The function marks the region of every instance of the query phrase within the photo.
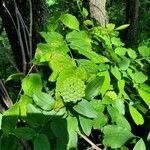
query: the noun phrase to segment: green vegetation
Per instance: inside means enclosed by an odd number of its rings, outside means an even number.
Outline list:
[[[0,114],[0,149],[5,150],[20,150],[24,149],[45,150],[72,150],[76,149],[86,150],[92,148],[98,150],[105,148],[109,150],[113,149],[124,150],[145,150],[149,148],[150,142],[150,128],[149,124],[150,120],[150,115],[149,111],[150,105],[150,86],[149,82],[150,78],[149,74],[150,52],[149,41],[147,34],[143,32],[139,36],[139,45],[136,49],[126,47],[125,43],[120,39],[120,31],[124,30],[129,27],[129,23],[120,26],[110,23],[105,27],[90,19],[88,11],[80,2],[76,8],[69,11],[62,12],[61,7],[58,7],[57,1],[48,1],[52,14],[48,21],[44,30],[40,34],[45,41],[38,43],[32,62],[30,62],[31,66],[27,74],[17,73],[13,74],[7,78],[6,85],[12,83],[19,85],[19,80],[21,83],[21,88],[19,92],[17,88],[18,95],[14,105]],[[13,62],[13,54],[4,52],[1,50],[6,49],[10,50],[5,36],[1,35],[1,44],[5,45],[0,50],[0,55],[8,55]],[[121,17],[117,20],[111,11],[118,6],[110,8],[110,16],[115,20],[120,21]],[[9,68],[6,74],[2,71],[0,73],[6,80],[6,75],[13,71]],[[8,62],[0,58],[0,66]],[[60,13],[54,13],[53,9],[57,8]],[[84,139],[83,145],[80,136]],[[141,35],[145,40],[141,41]],[[70,6],[75,2],[73,1]],[[63,5],[66,6],[65,2]]]

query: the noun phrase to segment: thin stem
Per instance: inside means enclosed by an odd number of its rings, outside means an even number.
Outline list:
[[[11,19],[17,33],[18,33],[17,27],[15,22],[11,14],[5,4],[5,2],[2,3],[4,4],[2,4],[5,9],[9,15]]]
[[[27,33],[29,37],[29,32],[25,23],[20,12],[19,11],[19,10],[16,6],[16,9],[19,21],[20,21],[23,31],[25,43],[26,44],[26,48],[28,56],[28,58],[30,54],[29,53],[29,46],[27,38],[27,34],[26,36]]]
[[[17,29],[18,33],[18,37],[21,49],[22,58],[23,72],[26,73],[27,65],[25,54],[25,51],[22,38],[21,34],[20,23],[18,15],[18,11],[17,10],[18,8],[15,0],[14,1],[16,15],[17,23],[18,31]]]
[[[32,38],[33,24],[33,15],[32,4],[31,0],[29,0],[30,14],[30,22],[29,35],[29,40],[30,54],[30,62],[32,59]]]
[[[91,145],[94,150],[103,150],[100,148],[96,145],[84,135],[82,133],[78,132],[77,132],[83,139]]]

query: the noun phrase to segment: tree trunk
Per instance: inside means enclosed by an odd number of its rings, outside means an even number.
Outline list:
[[[138,23],[139,7],[139,0],[126,0],[126,23],[131,25],[126,29],[125,33],[126,31],[125,41],[126,45],[131,47],[135,45],[137,41],[137,31]]]
[[[45,12],[44,1],[42,0],[25,0],[27,1],[21,0],[16,0],[16,5],[14,4],[15,0],[3,0],[5,1],[0,0],[0,16],[4,25],[11,47],[15,57],[16,63],[20,71],[26,72],[28,69],[28,64],[31,60],[33,55],[34,54],[37,43],[41,41],[39,34],[40,26],[42,25],[43,21],[45,18]],[[27,48],[29,48],[30,46],[30,54],[27,54]],[[24,22],[24,25],[22,25],[22,22]],[[31,5],[32,3],[32,8],[30,7]],[[27,32],[28,29],[30,33]],[[31,23],[31,18],[32,20],[32,24]],[[22,16],[22,20],[20,19]],[[31,28],[31,24],[33,28]],[[19,10],[20,14],[18,12]],[[17,32],[16,30],[17,27]],[[32,14],[32,18],[31,17]]]
[[[106,26],[107,22],[106,8],[105,4],[106,6],[106,0],[90,0],[90,9],[91,17],[94,18],[104,27]]]

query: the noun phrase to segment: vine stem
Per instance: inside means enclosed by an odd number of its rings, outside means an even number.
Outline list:
[[[26,76],[24,77],[27,77],[32,71],[35,66],[34,63],[30,68]],[[22,90],[22,86],[17,97],[17,101],[15,102],[18,102],[23,89]]]
[[[89,139],[84,135],[82,134],[83,133],[77,132],[83,139],[91,145],[94,150],[103,150],[100,148]]]

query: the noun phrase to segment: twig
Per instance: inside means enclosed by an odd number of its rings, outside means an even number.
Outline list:
[[[30,51],[30,55],[29,56],[31,62],[32,59],[32,38],[33,24],[33,15],[32,4],[31,0],[29,0],[30,14],[30,21],[29,34],[29,45]]]
[[[81,137],[91,145],[94,150],[103,150],[100,148],[96,145],[84,135],[81,133],[77,132]]]
[[[2,94],[3,101],[7,108],[10,108],[13,104],[13,103],[10,97],[9,96],[7,91],[2,81],[0,79],[0,90],[3,95]]]

